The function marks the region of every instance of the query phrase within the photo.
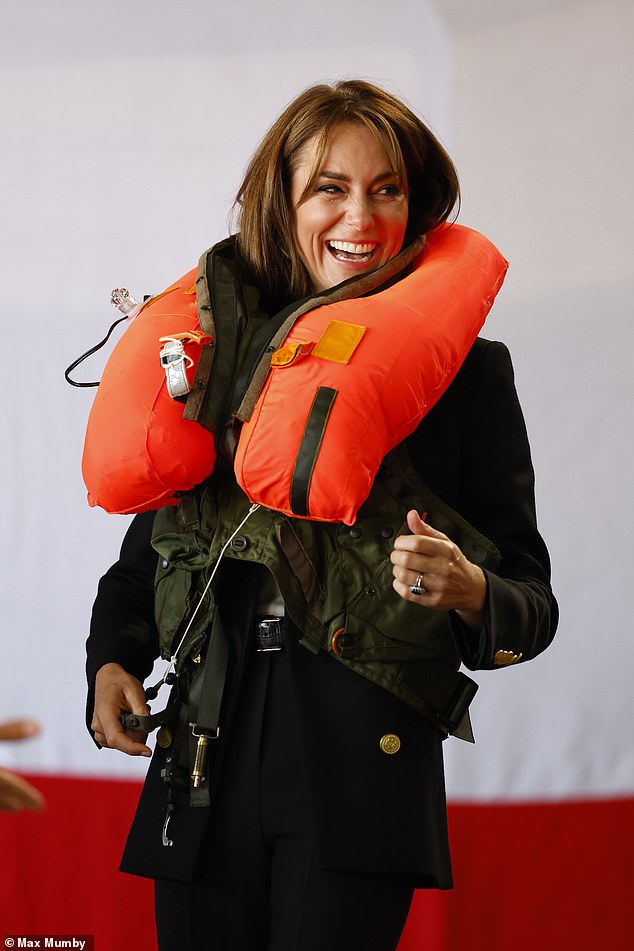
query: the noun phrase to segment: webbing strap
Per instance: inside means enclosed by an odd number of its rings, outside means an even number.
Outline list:
[[[232,251],[232,239],[227,239],[201,256],[196,286],[199,321],[203,330],[213,337],[212,343],[203,347],[196,373],[196,382],[188,398],[183,417],[199,422],[212,432],[219,433],[226,415],[226,404],[235,367],[238,336],[241,331],[239,315],[241,304],[237,292],[234,265],[231,259]]]
[[[318,571],[313,560],[301,542],[293,527],[292,521],[286,518],[275,523],[275,532],[280,548],[284,554],[293,573],[299,583],[304,597],[311,613],[317,621],[322,622],[325,597],[325,592],[322,586]]]
[[[478,684],[461,671],[450,668],[444,662],[431,659],[421,661],[413,661],[403,667],[399,678],[404,686],[410,688],[416,687],[418,695],[423,696],[432,713],[432,721],[448,733],[469,742],[474,742],[468,710],[469,706],[478,690]]]
[[[300,516],[309,516],[309,493],[312,476],[323,438],[327,422],[337,395],[337,390],[330,387],[318,387],[308,416],[300,445],[295,462],[291,486],[291,508],[294,514]]]
[[[210,635],[210,642],[205,656],[199,702],[195,722],[190,722],[189,747],[190,776],[193,771],[201,736],[207,739],[208,743],[219,737],[219,729],[220,714],[228,666],[228,645],[222,624],[217,609],[214,614]],[[190,792],[190,804],[197,807],[210,805],[208,771],[204,769],[204,775],[201,783],[198,787],[192,786]],[[208,760],[208,753],[203,759]]]

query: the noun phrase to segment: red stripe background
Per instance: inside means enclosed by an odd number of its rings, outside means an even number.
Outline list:
[[[519,804],[450,804],[449,815],[456,887],[452,892],[418,892],[398,951],[569,951],[616,951],[630,945],[634,931],[632,849],[634,842],[634,798]],[[28,776],[45,794],[48,806],[44,812],[0,816],[0,945],[5,934],[27,933],[94,934],[96,951],[155,951],[151,883],[117,872],[119,857],[139,793],[139,782],[86,779],[52,776]]]

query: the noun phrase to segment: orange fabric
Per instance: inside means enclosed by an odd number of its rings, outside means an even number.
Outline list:
[[[449,385],[481,328],[507,270],[508,264],[489,239],[472,230],[458,225],[443,225],[431,232],[412,273],[389,288],[373,296],[319,307],[299,319],[286,339],[285,348],[318,341],[333,319],[367,328],[348,364],[320,358],[313,353],[272,368],[250,420],[242,428],[235,461],[237,479],[251,501],[292,516],[291,491],[297,455],[317,389],[326,386],[337,391],[310,479],[308,518],[352,524],[370,489],[381,462],[387,452],[411,433]]]
[[[196,268],[161,294],[146,303],[114,349],[105,367],[89,417],[85,439],[82,468],[90,505],[97,505],[111,513],[126,514],[144,511],[175,503],[174,492],[190,489],[207,477],[213,469],[215,458],[214,436],[196,423],[183,418],[184,404],[170,398],[165,381],[165,372],[159,363],[160,337],[183,335],[186,354],[194,361],[187,377],[191,380],[205,338],[200,335],[195,293]]]
[[[352,524],[369,491],[384,455],[412,431],[449,385],[484,322],[509,265],[485,237],[459,225],[443,225],[433,231],[411,274],[377,295],[316,308],[299,319],[272,360],[272,367],[251,419],[242,427],[235,462],[237,480],[251,500],[292,516],[291,489],[298,451],[318,387],[337,390],[310,478],[307,518]],[[182,337],[195,370],[202,346],[195,299],[195,269],[144,306],[111,354],[88,420],[82,467],[90,504],[118,514],[136,513],[175,503],[175,493],[190,489],[212,474],[215,458],[214,436],[197,423],[183,419],[183,404],[170,398],[159,358],[161,336]]]

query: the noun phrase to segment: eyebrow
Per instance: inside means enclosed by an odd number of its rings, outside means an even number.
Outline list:
[[[349,182],[350,180],[349,176],[339,173],[329,171],[324,169],[319,172],[318,178],[328,178],[336,181]],[[388,170],[376,176],[372,181],[373,184],[390,179],[397,178],[397,174],[392,171]]]

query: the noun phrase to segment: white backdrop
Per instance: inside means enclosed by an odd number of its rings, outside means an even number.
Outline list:
[[[309,83],[349,75],[369,77],[412,100],[444,135],[449,113],[447,40],[440,22],[424,3],[412,13],[404,0],[391,4],[390,17],[402,23],[407,12],[409,31],[386,29],[380,4],[304,2],[299,6],[287,0],[236,2],[114,0],[106,5],[84,0],[62,0],[51,6],[29,0],[0,8],[0,110],[5,142],[2,158],[2,331],[6,346],[1,440],[4,450],[2,485],[6,508],[2,565],[3,642],[0,675],[0,716],[35,714],[47,728],[41,739],[2,748],[0,761],[27,769],[77,773],[138,774],[148,764],[95,749],[83,726],[84,642],[97,579],[115,557],[128,520],[88,509],[80,471],[84,426],[94,391],[73,389],[62,379],[65,366],[100,338],[116,315],[108,303],[111,287],[125,285],[138,295],[159,291],[196,264],[201,251],[227,234],[227,215],[250,153],[282,107]],[[79,369],[83,379],[98,379],[101,364],[97,358]]]
[[[529,665],[477,678],[483,685],[474,705],[478,745],[447,744],[450,789],[461,798],[567,796],[633,793],[634,749],[631,740],[634,704],[631,680],[634,658],[630,596],[634,546],[632,538],[634,452],[632,444],[634,266],[632,262],[634,127],[634,4],[629,0],[510,0],[468,4],[447,0],[453,33],[455,154],[464,193],[461,221],[484,231],[504,250],[512,265],[485,331],[511,347],[536,468],[539,524],[552,552],[554,586],[561,606],[560,630],[550,650]],[[479,6],[488,16],[473,15]]]
[[[626,730],[634,715],[630,678],[634,649],[629,620],[629,570],[632,563],[630,425],[633,273],[628,230],[632,196],[626,190],[633,149],[626,64],[632,61],[632,9],[629,0],[595,3],[483,2],[481,19],[470,16],[479,2],[303,2],[168,2],[60,0],[51,8],[33,0],[0,7],[0,111],[4,141],[0,179],[2,244],[0,261],[4,388],[2,420],[4,521],[1,581],[3,613],[0,716],[35,715],[46,727],[41,739],[0,749],[0,762],[26,770],[76,774],[139,775],[147,764],[94,749],[83,726],[83,646],[97,578],[115,557],[128,520],[88,509],[79,469],[84,427],[93,391],[72,389],[63,381],[64,366],[100,337],[114,316],[107,299],[112,286],[128,286],[136,295],[158,291],[196,263],[200,251],[227,233],[227,214],[246,162],[259,137],[288,100],[309,83],[346,76],[368,77],[405,97],[434,127],[456,158],[465,191],[461,221],[487,233],[511,261],[511,270],[486,332],[511,345],[537,469],[540,523],[551,549],[563,623],[554,646],[533,664],[478,678],[483,685],[474,707],[478,745],[447,744],[449,795],[466,799],[554,797],[634,791],[634,755]],[[101,371],[98,358],[78,371],[93,379]]]

